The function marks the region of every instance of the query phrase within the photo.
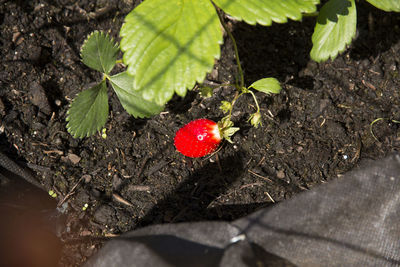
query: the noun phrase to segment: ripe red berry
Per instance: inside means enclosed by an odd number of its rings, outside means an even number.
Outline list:
[[[221,141],[220,130],[219,132],[218,124],[213,121],[206,119],[198,119],[190,122],[178,130],[175,136],[174,141],[175,146],[178,151],[184,155],[190,157],[202,157],[211,153],[216,150]]]

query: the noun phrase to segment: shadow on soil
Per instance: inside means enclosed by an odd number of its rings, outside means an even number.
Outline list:
[[[217,202],[220,195],[229,194],[225,191],[243,175],[244,167],[242,152],[237,152],[236,154],[219,160],[219,164],[207,162],[203,167],[193,173],[173,192],[157,204],[142,218],[137,227],[158,223],[169,222],[182,222],[208,220],[232,220],[255,211],[261,207],[265,207],[268,203],[255,203],[243,205],[237,205],[233,204],[225,205]]]

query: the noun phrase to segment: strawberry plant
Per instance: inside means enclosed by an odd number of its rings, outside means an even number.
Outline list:
[[[329,59],[329,58],[334,59],[339,53],[344,51],[347,45],[351,43],[356,34],[356,30],[357,18],[355,0],[329,0],[322,7],[318,15],[317,21],[312,38],[313,46],[310,55],[313,60],[320,62]],[[365,0],[376,7],[385,11],[391,11],[400,12],[400,0]]]
[[[104,78],[97,84],[89,89],[85,90],[78,94],[72,103],[68,111],[67,124],[67,130],[75,137],[80,138],[91,135],[100,130],[106,122],[108,117],[108,107],[107,80],[114,90],[125,110],[130,114],[136,117],[146,117],[162,112],[163,106],[144,99],[137,93],[133,87],[133,82],[134,78],[126,72],[122,72],[115,75],[110,75],[111,71],[115,66],[119,49],[117,44],[105,34],[95,30],[86,40],[81,49],[81,54],[82,62],[89,67],[102,73]]]
[[[203,81],[207,72],[211,72],[215,60],[220,58],[220,46],[223,41],[222,25],[233,42],[238,68],[238,82],[234,85],[237,89],[237,93],[231,102],[223,101],[221,108],[228,114],[218,123],[225,133],[234,133],[233,123],[230,118],[235,101],[242,95],[248,93],[253,96],[257,109],[248,120],[256,127],[261,124],[261,115],[255,95],[250,88],[267,93],[278,93],[280,89],[279,82],[274,78],[265,78],[255,82],[246,88],[235,41],[225,24],[222,11],[234,18],[253,25],[257,23],[266,26],[270,25],[274,22],[285,23],[288,19],[301,20],[303,13],[314,13],[319,0],[249,0],[245,2],[238,0],[145,0],[127,15],[120,32],[121,39],[120,48],[123,53],[123,62],[127,67],[125,72],[113,76],[109,74],[116,61],[117,46],[103,34],[97,33],[91,35],[82,47],[82,60],[86,65],[103,73],[103,80],[96,86],[80,93],[72,103],[67,116],[67,129],[75,137],[83,137],[91,135],[102,128],[106,121],[108,112],[107,97],[107,82],[110,83],[127,112],[136,117],[150,116],[159,112],[175,93],[182,97],[197,84]],[[229,140],[229,134],[224,138]]]
[[[319,62],[330,58],[333,59],[349,45],[356,34],[356,11],[355,0],[329,0],[324,4],[319,13],[316,13],[316,6],[320,0],[250,0],[246,1],[234,0],[146,0],[128,14],[120,31],[121,41],[120,48],[123,53],[123,63],[127,66],[126,71],[115,75],[109,75],[115,65],[119,48],[116,43],[104,34],[96,31],[88,37],[81,50],[82,61],[87,66],[103,73],[103,79],[95,86],[82,92],[74,99],[68,112],[67,129],[75,137],[81,138],[93,134],[104,126],[108,115],[107,83],[111,85],[125,110],[135,117],[148,117],[159,113],[175,93],[182,97],[198,83],[202,83],[207,72],[211,72],[215,60],[220,58],[220,46],[224,39],[221,24],[233,42],[238,70],[238,82],[234,85],[238,90],[232,102],[222,101],[221,109],[229,114],[220,122],[226,127],[233,124],[230,118],[233,106],[238,97],[246,93],[252,94],[258,109],[248,118],[252,125],[256,127],[261,124],[261,116],[256,97],[249,88],[268,93],[277,93],[281,90],[278,81],[273,78],[265,78],[255,82],[250,87],[245,87],[243,74],[235,41],[225,24],[222,11],[234,18],[253,25],[257,23],[266,26],[276,23],[285,23],[288,19],[300,20],[304,14],[312,15],[319,14],[312,38],[313,45],[310,55],[312,59]],[[396,0],[366,0],[381,10],[400,12],[400,2]],[[202,94],[212,95],[212,90],[203,88]]]

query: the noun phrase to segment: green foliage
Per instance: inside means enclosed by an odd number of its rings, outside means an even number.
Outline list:
[[[136,117],[148,117],[157,114],[162,111],[163,107],[152,102],[144,100],[141,96],[139,91],[135,90],[133,86],[133,77],[124,72],[111,76],[108,75],[115,65],[117,60],[118,46],[109,36],[101,32],[96,31],[88,36],[81,49],[81,55],[83,63],[89,67],[103,73],[104,78],[101,82],[89,89],[83,91],[76,96],[71,105],[68,111],[67,122],[68,120],[67,129],[75,138],[81,138],[90,136],[101,129],[105,124],[107,120],[109,107],[108,105],[107,86],[107,78],[117,95],[122,105],[128,113]]]
[[[400,12],[400,1],[398,0],[367,0],[369,3],[382,10],[389,12],[391,11]]]
[[[82,138],[93,134],[101,129],[107,121],[108,113],[108,102],[106,81],[102,81],[102,82],[91,88],[83,91],[76,96],[68,111],[67,123],[67,130],[76,138]]]
[[[320,11],[312,38],[313,46],[310,55],[312,59],[318,62],[326,60],[330,58],[334,59],[338,54],[346,49],[346,45],[350,44],[356,33],[356,22],[357,24],[356,8],[354,0],[330,0],[324,5]]]
[[[123,60],[128,66],[127,72],[135,77],[134,85],[140,92],[144,99],[155,102],[160,105],[164,105],[173,96],[174,92],[181,96],[185,96],[188,88],[192,88],[196,82],[202,82],[207,72],[211,71],[214,64],[214,60],[220,58],[220,45],[222,41],[222,32],[216,11],[212,4],[209,0],[168,0],[146,0],[128,14],[119,34],[122,36],[121,49],[124,53]]]
[[[273,93],[273,94],[277,94],[281,91],[281,87],[279,81],[275,78],[265,78],[258,80],[249,86],[249,88],[253,88],[257,90],[268,94]]]
[[[141,117],[139,118],[149,117],[153,115],[161,112],[164,108],[164,106],[157,105],[156,103],[148,101],[144,99],[140,96],[139,92],[133,89],[133,80],[134,78],[125,72],[123,72],[110,77],[109,76],[109,80],[121,103],[124,108],[127,112],[135,117]]]
[[[294,20],[301,20],[302,16],[302,13],[311,13],[316,11],[316,5],[319,4],[319,0],[267,0],[269,1],[261,0],[249,0],[245,1],[237,0],[213,0],[214,3],[226,13],[239,20],[243,20],[247,23],[253,25],[257,23],[268,27],[272,22],[283,23],[287,23],[287,18]]]
[[[118,45],[111,40],[107,35],[103,33],[98,31],[93,31],[88,37],[84,43],[81,49],[81,54],[82,62],[89,67],[103,73],[108,74],[112,70],[115,65],[117,59],[117,55],[119,50]]]
[[[300,20],[304,12],[314,12],[320,0],[250,0],[246,1],[234,0],[168,0],[146,0],[128,14],[120,32],[121,38],[121,49],[124,53],[123,60],[128,65],[127,72],[134,77],[134,86],[145,100],[155,101],[158,105],[163,105],[170,100],[175,92],[180,96],[184,96],[188,89],[192,89],[196,82],[202,82],[207,72],[211,71],[214,64],[214,60],[219,58],[220,54],[219,46],[222,42],[222,33],[218,15],[212,2],[231,16],[251,24],[259,23],[265,25],[270,25],[273,21],[283,23],[289,18],[295,20]]]
[[[260,110],[254,93],[250,88],[266,93],[279,93],[281,89],[279,82],[274,78],[265,78],[257,81],[248,87],[244,87],[244,80],[236,44],[220,13],[220,9],[237,20],[242,20],[250,24],[270,25],[274,22],[285,23],[288,19],[301,20],[304,13],[315,13],[316,7],[320,0],[185,0],[146,0],[127,15],[120,32],[121,38],[121,49],[124,53],[123,60],[127,67],[127,71],[111,76],[109,75],[116,63],[119,47],[108,35],[97,31],[88,36],[81,49],[82,62],[89,67],[103,73],[103,80],[95,86],[77,95],[68,112],[67,123],[68,131],[75,137],[90,136],[104,126],[108,114],[107,79],[112,86],[125,110],[135,117],[147,117],[161,112],[164,106],[176,92],[180,96],[185,96],[188,90],[193,88],[196,82],[201,83],[207,74],[213,67],[214,61],[220,57],[220,46],[223,41],[222,25],[233,41],[240,79],[240,85],[236,85],[238,91],[232,102],[222,101],[222,110],[230,115],[225,116],[225,126],[229,124],[233,106],[238,97],[249,92],[253,97],[258,110],[249,117],[252,125],[257,126],[261,124]],[[320,9],[312,39],[313,47],[310,53],[311,58],[318,62],[329,59],[333,59],[350,44],[356,33],[356,9],[355,0],[330,0]],[[400,12],[400,0],[366,0],[381,10]],[[201,90],[202,95],[207,97],[212,95],[212,89],[204,86]]]
[[[330,58],[334,59],[338,54],[346,49],[346,46],[350,44],[355,36],[356,32],[357,18],[355,0],[329,0],[321,9],[317,19],[317,23],[312,38],[313,46],[310,55],[312,59],[318,62],[324,61]],[[400,12],[400,0],[366,0],[368,2],[376,7],[385,11],[393,11]]]

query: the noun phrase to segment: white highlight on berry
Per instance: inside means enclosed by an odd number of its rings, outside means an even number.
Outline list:
[[[220,131],[218,125],[215,125],[211,131],[212,136],[218,140],[221,140]]]

